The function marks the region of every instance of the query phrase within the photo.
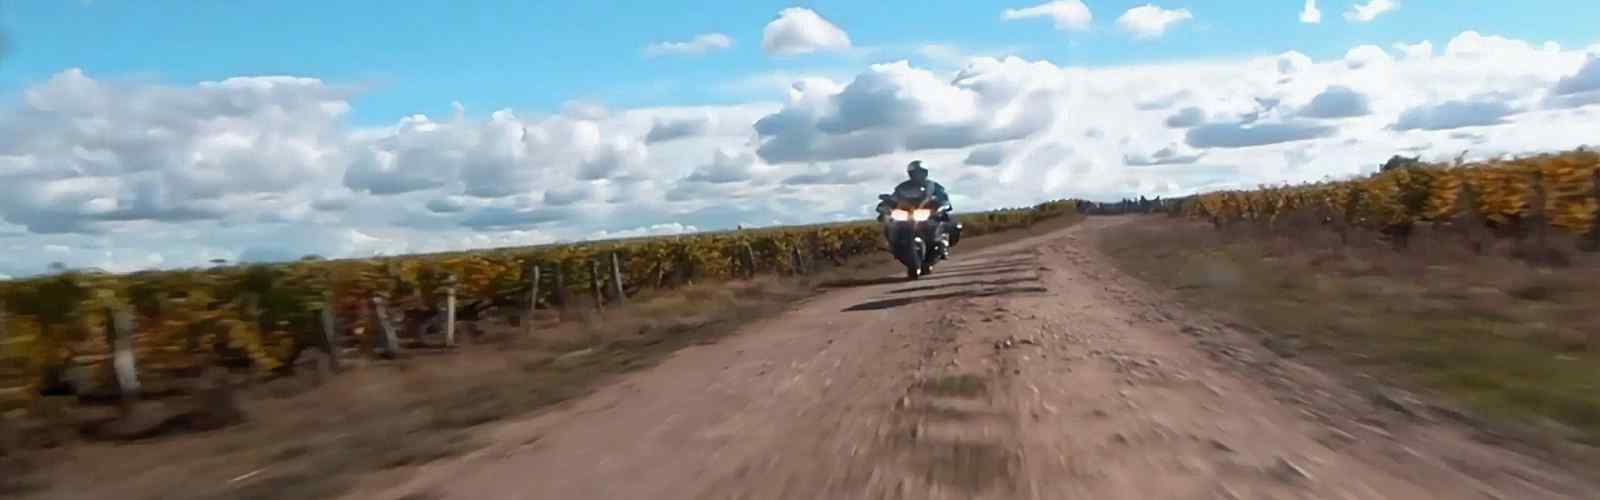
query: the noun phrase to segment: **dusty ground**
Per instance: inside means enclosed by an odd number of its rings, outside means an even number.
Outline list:
[[[797,305],[787,314],[753,324],[715,344],[688,347],[649,370],[629,375],[581,400],[487,430],[495,445],[468,455],[370,477],[348,499],[798,498],[1127,498],[1595,498],[1595,488],[1543,460],[1480,442],[1474,430],[1402,400],[1275,355],[1248,336],[1174,304],[1117,271],[1096,251],[1095,238],[1130,218],[1095,218],[1058,233],[962,255],[922,281],[866,280]]]

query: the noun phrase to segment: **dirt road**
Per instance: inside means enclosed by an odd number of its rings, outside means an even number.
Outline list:
[[[850,283],[714,345],[696,346],[582,400],[494,429],[495,447],[458,459],[434,464],[382,489],[392,478],[373,478],[352,498],[541,499],[620,499],[1075,498],[1092,499],[1289,498],[1502,499],[1595,498],[1594,489],[1538,459],[1484,443],[1482,435],[1431,407],[1331,377],[1260,347],[1260,340],[1173,305],[1110,267],[1091,242],[1103,229],[1125,219],[1095,218],[1061,232],[963,255],[914,284],[888,279]]]

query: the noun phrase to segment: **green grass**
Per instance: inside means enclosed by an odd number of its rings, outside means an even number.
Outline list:
[[[1452,400],[1478,415],[1518,426],[1540,428],[1557,438],[1600,444],[1600,352],[1590,352],[1586,335],[1600,327],[1600,272],[1593,257],[1578,255],[1574,267],[1548,273],[1498,255],[1479,256],[1454,249],[1452,241],[1415,241],[1412,250],[1401,254],[1374,242],[1341,247],[1332,235],[1309,230],[1269,237],[1224,233],[1187,221],[1143,220],[1117,228],[1101,243],[1120,268],[1174,293],[1184,302],[1226,313],[1277,338],[1288,339],[1318,359],[1350,367]]]

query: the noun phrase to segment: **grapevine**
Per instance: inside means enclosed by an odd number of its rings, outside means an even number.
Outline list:
[[[383,296],[393,317],[409,323],[438,313],[452,278],[459,303],[482,306],[526,304],[531,267],[541,267],[540,303],[547,303],[558,294],[582,297],[590,293],[591,261],[607,272],[614,253],[626,293],[742,278],[741,259],[747,248],[754,273],[791,273],[796,253],[811,261],[842,263],[850,258],[881,252],[882,229],[876,223],[862,222],[686,235],[646,239],[353,260],[305,260],[284,264],[227,266],[118,275],[78,272],[0,282],[5,338],[0,341],[0,409],[22,403],[47,385],[59,385],[62,369],[75,365],[89,368],[91,387],[110,384],[109,313],[123,309],[134,316],[134,348],[142,379],[169,378],[215,365],[237,366],[266,377],[285,369],[299,352],[318,345],[321,311],[326,308],[336,318],[343,347],[369,346],[369,299]],[[1072,212],[1079,202],[1057,201],[1038,205],[963,216],[964,234],[974,236],[1023,227]],[[555,290],[555,273],[563,274],[565,290]]]
[[[1219,226],[1235,222],[1274,221],[1300,210],[1309,209],[1351,226],[1391,232],[1420,222],[1459,223],[1475,220],[1502,232],[1523,233],[1551,228],[1571,234],[1594,234],[1600,199],[1596,198],[1595,176],[1600,169],[1600,153],[1581,149],[1571,151],[1475,163],[1429,164],[1412,160],[1359,179],[1250,190],[1221,191],[1197,195],[1193,203],[1184,204],[1189,216],[1209,219]]]

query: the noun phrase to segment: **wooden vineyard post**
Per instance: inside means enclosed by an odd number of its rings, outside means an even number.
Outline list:
[[[527,313],[528,329],[530,334],[535,332],[534,321],[540,294],[540,266],[536,263],[530,265],[530,290]]]
[[[590,286],[596,310],[603,310],[604,306],[603,290],[601,284],[602,280],[598,261],[590,260]]]
[[[321,322],[322,334],[319,339],[321,349],[327,354],[329,368],[335,371],[339,369],[337,336],[338,328],[332,302],[329,299],[319,313]]]
[[[792,266],[796,275],[804,275],[808,274],[802,254],[798,245],[794,245],[791,249]]]
[[[129,404],[138,398],[140,391],[133,342],[134,327],[131,315],[128,311],[108,308],[106,312],[108,320],[108,330],[113,351],[113,367],[117,389],[123,404]]]
[[[741,254],[741,262],[746,279],[753,279],[756,273],[753,247],[748,243],[742,243],[740,248]]]
[[[1365,197],[1365,190],[1359,186],[1351,188],[1350,196],[1344,205],[1341,216],[1340,235],[1342,245],[1349,246],[1351,243],[1351,233],[1361,221],[1360,213],[1360,209]]]
[[[750,243],[746,242],[744,245],[745,257],[747,265],[747,278],[754,279],[757,272],[757,265],[753,247]]]
[[[654,284],[653,288],[657,290],[665,288],[667,276],[667,266],[666,262],[658,262],[655,265],[653,273],[655,277],[653,282]]]
[[[1546,213],[1547,195],[1543,182],[1543,173],[1535,172],[1528,175],[1532,196],[1530,202],[1530,216],[1526,219],[1530,226],[1535,246],[1540,260],[1549,254],[1548,237],[1548,230],[1550,226]]]
[[[569,302],[564,270],[564,268],[559,261],[555,266],[554,283],[554,287],[552,291],[552,297],[554,302],[558,307],[564,309]]]
[[[456,328],[457,282],[457,277],[453,274],[447,277],[445,317],[445,341],[446,347],[455,347],[455,342]]]
[[[1480,241],[1479,235],[1484,232],[1486,226],[1481,216],[1477,200],[1477,195],[1468,182],[1463,180],[1459,196],[1463,219],[1463,235],[1469,246],[1475,254],[1481,254],[1485,248],[1485,242]]]
[[[397,356],[399,351],[399,344],[393,326],[389,321],[384,299],[379,296],[373,296],[370,301],[372,313],[372,325],[371,329],[375,346],[378,350],[380,356],[391,359]]]
[[[610,289],[613,298],[617,304],[621,304],[625,303],[627,298],[624,287],[622,273],[619,256],[616,252],[610,252],[610,277],[609,281]]]
[[[0,346],[3,346],[7,337],[8,329],[8,323],[9,317],[7,312],[6,305],[3,300],[0,300]]]
[[[1600,206],[1597,206],[1594,213],[1591,215],[1589,231],[1583,236],[1579,246],[1582,251],[1593,252],[1600,251]],[[1600,168],[1596,168],[1592,170],[1592,188],[1591,195],[1595,200],[1600,201]],[[0,329],[4,329],[1,325]]]
[[[733,244],[732,252],[728,257],[731,271],[729,274],[729,279],[737,278],[743,273],[742,266],[742,249],[738,247],[737,239]],[[742,234],[742,225],[735,233]],[[735,238],[741,237],[737,235]]]

